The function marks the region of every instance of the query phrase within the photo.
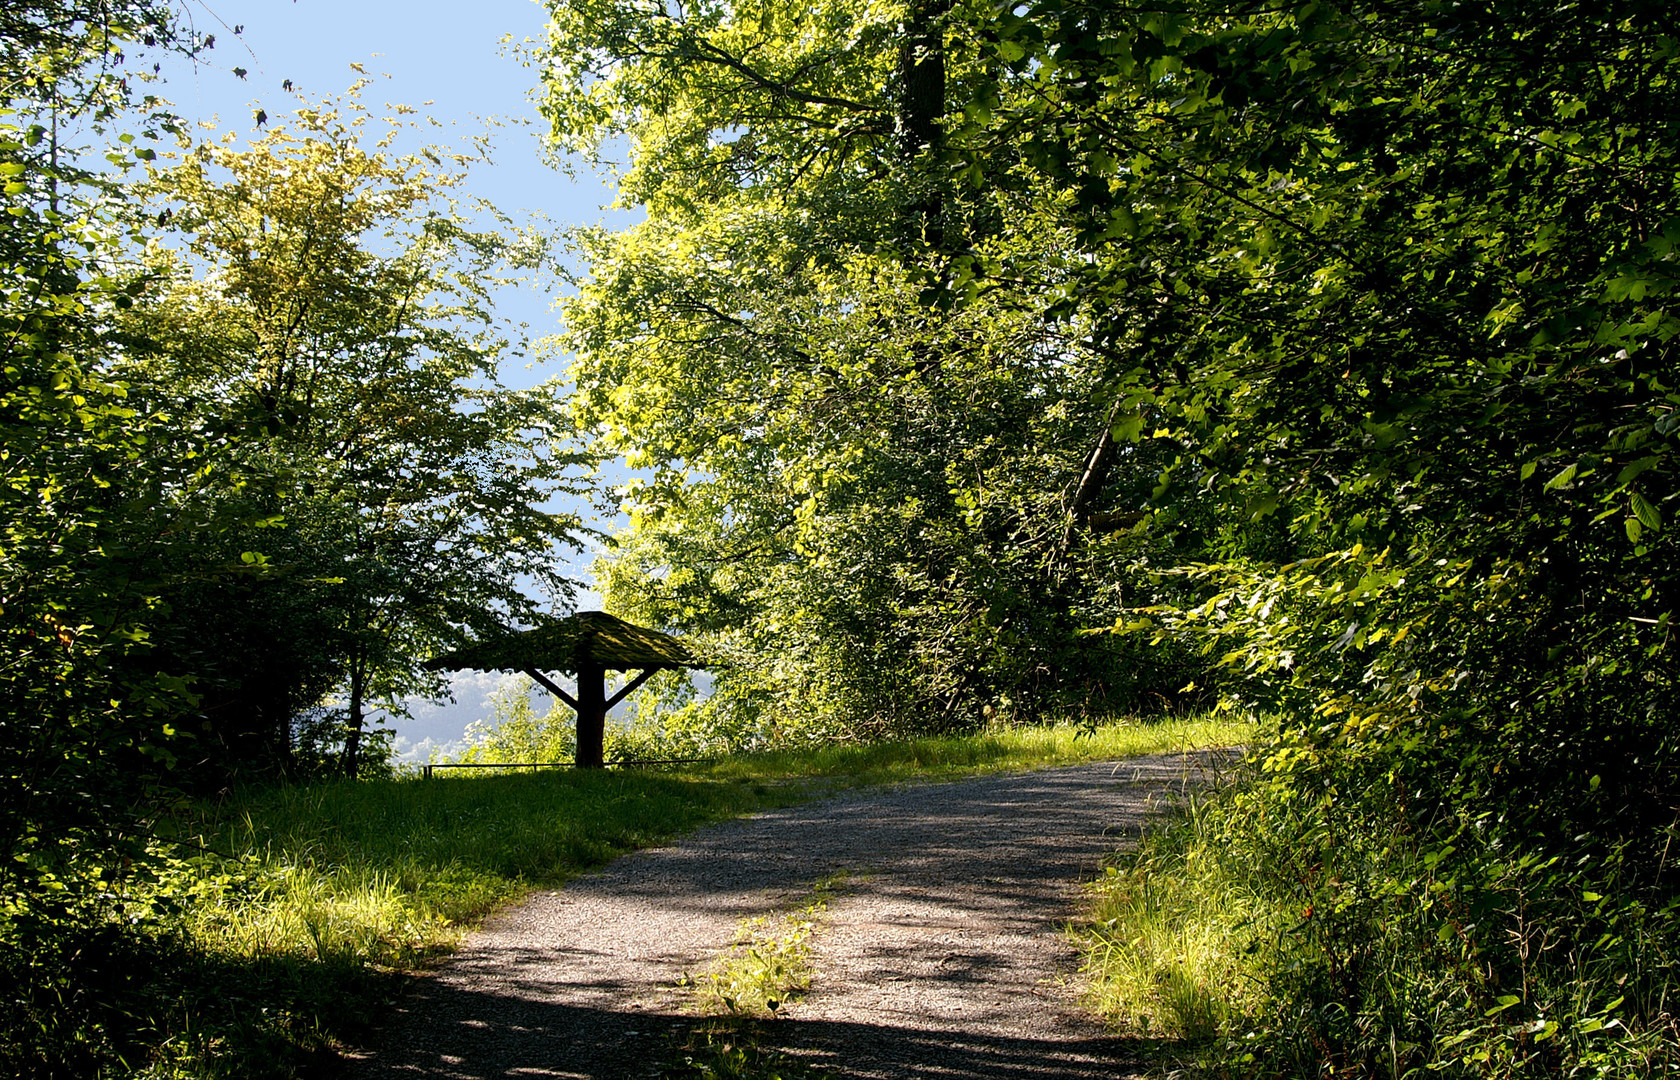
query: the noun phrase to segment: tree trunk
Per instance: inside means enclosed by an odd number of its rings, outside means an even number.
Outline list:
[[[945,19],[951,10],[952,0],[914,0],[905,25],[905,41],[901,47],[898,131],[901,153],[913,186],[909,206],[912,225],[931,249],[938,251],[945,247],[941,190],[943,181],[934,161],[922,168],[913,167],[918,157],[938,151],[943,137],[939,122],[946,109],[946,66],[943,40]]]
[[[1115,445],[1111,430],[1119,414],[1119,403],[1115,403],[1108,412],[1093,447],[1087,453],[1078,483],[1065,504],[1068,520],[1062,543],[1062,551],[1064,555],[1072,550],[1078,541],[1079,533],[1090,525],[1095,508],[1106,486],[1115,454]]]
[[[346,738],[343,765],[346,776],[354,779],[359,773],[360,748],[365,720],[363,709],[365,690],[365,667],[359,652],[351,662],[348,727]]]

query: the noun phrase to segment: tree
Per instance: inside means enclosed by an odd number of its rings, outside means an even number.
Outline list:
[[[1441,639],[1417,678],[1388,683],[1384,703],[1341,680],[1422,660],[1415,644],[1378,649],[1364,616],[1347,644],[1325,654],[1301,641],[1284,681],[1362,700],[1353,714],[1385,731],[1443,703],[1432,681],[1446,678],[1477,712],[1508,699],[1510,684],[1550,687],[1519,706],[1531,724],[1598,678],[1585,658],[1607,648],[1639,672],[1614,714],[1670,682],[1661,619],[1673,575],[1659,507],[1674,496],[1670,483],[1672,190],[1667,25],[1656,6],[1476,9],[1395,3],[1246,14],[1127,11],[1050,3],[987,28],[999,56],[1014,57],[1002,119],[964,128],[965,153],[991,158],[1020,145],[1026,173],[1087,193],[1077,204],[1036,203],[1080,251],[1076,317],[1122,359],[1109,383],[1125,407],[1117,432],[1171,442],[1176,456],[1158,498],[1189,486],[1217,490],[1253,518],[1282,517],[1295,560],[1365,545],[1366,592],[1438,612],[1455,596],[1487,609],[1497,627],[1480,659]],[[1338,641],[1350,611],[1339,601],[1311,631]],[[1599,764],[1624,775],[1629,747],[1616,742]],[[1579,656],[1585,665],[1559,681],[1561,656]],[[1660,741],[1664,723],[1624,718]],[[1381,565],[1404,565],[1383,585]],[[1492,598],[1469,597],[1504,580]]]
[[[463,738],[466,747],[452,761],[462,763],[485,764],[501,763],[524,764],[536,763],[569,764],[575,762],[577,754],[576,724],[573,714],[556,700],[544,716],[537,716],[529,698],[536,685],[528,678],[520,677],[504,685],[490,696],[491,716],[468,726]]]
[[[364,145],[369,116],[356,99],[364,80],[341,106],[300,108],[294,129],[278,123],[244,148],[205,140],[151,176],[149,205],[184,239],[178,249],[155,243],[148,262],[157,283],[127,319],[134,361],[123,370],[133,389],[188,430],[233,432],[226,448],[206,464],[228,527],[220,559],[244,572],[183,584],[173,593],[192,615],[167,634],[178,663],[216,686],[210,727],[233,760],[285,762],[293,719],[331,689],[345,697],[344,768],[354,776],[368,705],[395,709],[405,695],[442,692],[419,662],[468,631],[530,616],[537,588],[565,603],[573,586],[557,568],[556,546],[578,543],[579,518],[543,505],[557,495],[581,491],[568,472],[586,459],[561,445],[555,386],[509,391],[496,383],[497,365],[510,348],[490,321],[490,291],[500,279],[497,265],[539,258],[537,240],[472,229],[455,202],[470,156],[390,151],[397,123],[371,147]],[[202,612],[217,605],[225,612],[207,634]],[[175,572],[203,564],[198,544]],[[241,605],[217,604],[232,592]]]
[[[136,802],[169,754],[169,713],[181,707],[184,689],[175,679],[125,670],[124,663],[142,649],[153,596],[133,572],[128,515],[138,509],[115,484],[118,478],[155,467],[142,464],[155,431],[134,413],[110,374],[110,315],[133,297],[120,266],[121,236],[110,188],[85,168],[82,148],[60,142],[68,130],[98,135],[133,104],[133,86],[120,69],[124,51],[148,47],[193,52],[203,43],[175,32],[167,7],[147,2],[90,3],[25,0],[0,12],[0,361],[0,760],[0,935],[8,943],[101,894],[85,867],[107,873],[137,851],[142,833]],[[166,114],[140,115],[140,134],[156,138],[172,124]],[[154,153],[143,144],[109,153],[118,164]]]
[[[1105,386],[1120,403],[1116,437],[1171,448],[1153,503],[1165,508],[1214,496],[1251,525],[1222,539],[1221,558],[1181,574],[1206,590],[1206,603],[1132,612],[1116,628],[1203,635],[1233,694],[1284,716],[1263,803],[1311,838],[1294,867],[1322,860],[1325,884],[1309,903],[1331,915],[1307,928],[1318,952],[1308,1040],[1355,1061],[1369,1025],[1394,1025],[1434,1069],[1483,1050],[1541,1071],[1584,1051],[1577,1033],[1550,1043],[1485,1033],[1477,1014],[1520,982],[1526,1022],[1556,1033],[1588,971],[1626,980],[1664,946],[1636,925],[1673,902],[1671,801],[1662,795],[1677,749],[1669,701],[1677,672],[1667,634],[1677,569],[1663,509],[1673,500],[1675,211],[1674,24],[1664,4],[1371,4],[1129,7],[1050,1],[967,24],[1001,64],[989,107],[952,120],[947,143],[983,185],[1010,176],[1007,199],[1064,241],[1059,250],[1020,244],[975,287],[1019,295],[1021,283],[1059,276],[1069,286],[1040,300],[1114,359]],[[1402,926],[1407,949],[1454,972],[1466,1012],[1444,1020],[1389,997],[1370,950]],[[1660,993],[1649,982],[1623,996],[1628,1026],[1660,1024]],[[1532,963],[1517,922],[1542,927],[1574,969]],[[1581,891],[1619,896],[1612,912],[1571,906]]]
[[[1078,697],[1127,701],[1158,674],[1128,672],[1124,647],[1077,635],[1080,609],[1094,602],[1085,561],[1136,558],[1139,544],[1112,534],[1092,549],[1073,551],[1111,496],[1079,479],[1109,471],[1106,413],[1092,366],[1039,311],[1005,302],[954,311],[939,276],[965,250],[994,241],[1005,224],[989,196],[965,197],[950,181],[939,116],[985,72],[970,49],[947,50],[950,4],[860,9],[843,3],[795,13],[775,4],[649,10],[644,4],[557,5],[546,62],[553,65],[546,110],[560,139],[584,150],[623,133],[635,149],[620,192],[647,207],[648,221],[624,233],[583,238],[593,271],[565,312],[576,354],[574,416],[653,477],[630,495],[634,525],[607,574],[609,602],[635,617],[712,633],[733,658],[710,708],[746,708],[774,727],[817,714],[857,730],[967,727],[999,714],[1033,716]]]

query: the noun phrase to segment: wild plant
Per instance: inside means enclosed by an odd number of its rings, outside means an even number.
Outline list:
[[[1096,884],[1092,917],[1082,929],[1095,1006],[1125,1030],[1172,1039],[1167,1053],[1195,1073],[1208,1076],[1283,1077],[1656,1077],[1680,1074],[1680,1047],[1674,1016],[1680,905],[1639,881],[1623,851],[1575,836],[1566,853],[1513,849],[1490,823],[1465,822],[1443,844],[1440,823],[1397,801],[1381,807],[1384,788],[1371,786],[1363,797],[1341,788],[1314,799],[1253,779],[1188,804],[1179,820],[1115,862]]]

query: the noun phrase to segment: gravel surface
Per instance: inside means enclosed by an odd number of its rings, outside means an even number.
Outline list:
[[[731,944],[742,920],[802,902],[818,879],[846,874],[812,942],[816,973],[810,993],[765,1027],[774,1045],[835,1078],[1116,1078],[1130,1074],[1127,1043],[1110,1035],[1078,1005],[1077,956],[1063,932],[1078,903],[1078,883],[1098,873],[1102,856],[1133,839],[1168,794],[1200,779],[1218,754],[1164,756],[858,793],[713,826],[667,847],[640,851],[495,917],[410,995],[371,1049],[350,1062],[349,1076],[360,1078],[646,1077],[670,1054],[670,1035],[693,1022],[693,1002],[677,984],[700,973]]]

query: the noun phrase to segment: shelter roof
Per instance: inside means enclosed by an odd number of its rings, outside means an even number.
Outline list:
[[[514,671],[528,670],[578,672],[580,665],[591,664],[614,670],[702,667],[680,640],[665,633],[634,625],[600,611],[589,611],[547,623],[529,630],[491,638],[436,657],[424,666],[434,670],[468,669]]]

